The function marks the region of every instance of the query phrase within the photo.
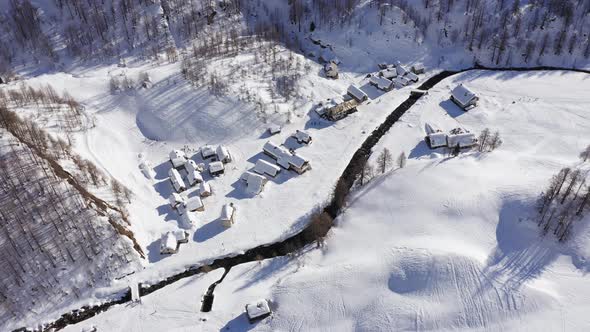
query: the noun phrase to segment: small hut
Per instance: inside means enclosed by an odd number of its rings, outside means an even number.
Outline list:
[[[232,161],[232,159],[229,151],[228,148],[222,145],[219,145],[216,150],[216,153],[218,160],[219,161],[223,163],[228,163]]]
[[[338,66],[334,62],[330,61],[330,62],[325,64],[324,66],[324,70],[326,77],[336,79],[338,78],[339,74],[338,70]]]
[[[226,227],[230,227],[234,225],[236,220],[235,214],[236,210],[233,203],[228,203],[230,204],[225,204],[222,209],[222,212],[220,218],[222,225]]]
[[[206,145],[201,148],[201,155],[203,159],[206,159],[216,155],[216,150],[213,146],[207,145]]]
[[[177,240],[175,235],[171,232],[167,232],[162,236],[160,246],[160,253],[163,254],[173,254],[177,252]]]
[[[255,302],[246,305],[245,308],[248,319],[251,324],[259,320],[261,320],[271,315],[272,312],[269,305],[268,301],[266,299],[262,299]]]
[[[312,140],[311,136],[307,133],[303,131],[297,130],[295,130],[297,131],[290,136],[294,138],[295,138],[299,144],[311,144]]]
[[[200,185],[199,189],[199,193],[200,197],[207,197],[212,195],[212,192],[210,184],[207,182],[201,182]]]

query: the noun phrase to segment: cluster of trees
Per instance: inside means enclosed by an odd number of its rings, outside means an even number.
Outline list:
[[[125,205],[122,197],[129,203],[133,193],[127,188],[114,180],[110,182],[106,175],[92,162],[83,158],[72,151],[71,142],[67,141],[60,137],[55,137],[44,130],[31,120],[21,118],[11,111],[5,106],[0,105],[0,128],[3,128],[46,160],[57,164],[60,161],[71,160],[77,168],[77,179],[80,184],[98,187],[110,186],[110,190],[115,198],[115,201],[119,210],[126,214]]]
[[[3,272],[0,276],[0,321],[20,320],[27,315],[35,314],[48,305],[58,306],[84,296],[85,291],[98,285],[105,285],[136,266],[130,262],[137,261],[137,256],[126,241],[122,240],[97,211],[90,206],[84,196],[64,179],[57,169],[34,149],[41,149],[37,131],[30,130],[30,124],[19,123],[19,132],[27,132],[28,141],[36,148],[31,148],[8,132],[5,126],[10,122],[3,107],[0,111],[0,203],[0,268]]]
[[[489,128],[485,128],[480,134],[478,138],[478,152],[490,152],[501,146],[503,142],[500,135],[499,131],[496,131],[492,134]]]
[[[393,157],[389,149],[384,148],[381,152],[377,157],[375,166],[372,165],[369,160],[366,160],[360,171],[357,181],[358,185],[362,186],[369,182],[374,178],[376,174],[383,174],[394,166],[394,162]],[[405,152],[401,152],[399,156],[395,159],[395,166],[399,168],[404,168],[407,163],[407,158]]]
[[[18,89],[0,90],[0,106],[8,107],[10,105],[18,107],[33,106],[40,110],[42,115],[46,115],[49,117],[57,118],[56,123],[62,130],[68,133],[81,129],[82,123],[81,111],[83,106],[66,92],[60,95],[55,90],[51,85],[46,85],[38,89],[22,84],[21,83]]]
[[[565,241],[571,233],[574,222],[583,218],[584,214],[590,207],[590,183],[588,183],[588,171],[582,167],[576,168],[571,168],[567,167],[560,170],[558,174],[552,177],[547,188],[541,195],[538,202],[538,226],[542,228],[542,234],[544,235],[551,231],[561,241]],[[588,161],[590,146],[582,152],[581,157],[584,162]]]

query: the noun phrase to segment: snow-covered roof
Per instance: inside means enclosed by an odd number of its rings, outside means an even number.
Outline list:
[[[415,70],[413,71],[423,71],[425,68],[423,64],[415,64],[411,67]]]
[[[397,77],[397,70],[394,68],[387,68],[389,69],[382,70],[381,73],[384,78],[391,79]]]
[[[207,158],[212,156],[216,154],[216,148],[210,145],[206,145],[201,148],[201,154],[203,158]]]
[[[172,252],[176,251],[177,244],[177,240],[175,235],[171,232],[167,232],[162,236],[161,241],[161,251],[164,252]]]
[[[217,156],[220,161],[230,161],[231,159],[230,154],[228,148],[222,145],[219,145],[216,150],[216,152]]]
[[[281,127],[280,125],[270,125],[268,129],[270,134],[275,134],[280,133],[282,128]]]
[[[459,145],[460,148],[464,148],[473,146],[477,143],[477,139],[473,133],[460,133],[462,134],[448,135],[447,138],[447,142],[449,147],[454,147],[458,145]]]
[[[297,130],[295,130],[297,131],[293,134],[291,136],[297,139],[298,142],[307,142],[311,141],[311,136],[307,133],[303,131]]]
[[[188,171],[187,174],[187,179],[190,185],[194,185],[196,183],[202,182],[203,180],[203,178],[200,172],[196,170],[192,170],[194,171]]]
[[[188,232],[187,232],[183,230],[174,230],[173,233],[178,243],[179,242],[184,243],[188,242]]]
[[[402,64],[397,64],[396,66],[396,70],[398,75],[401,76],[405,75],[408,71],[408,70],[404,68],[404,67],[400,65]]]
[[[215,162],[211,162],[209,165],[209,171],[212,173],[216,173],[224,170],[224,165],[221,161],[217,161]]]
[[[405,77],[410,80],[416,82],[419,80],[419,77],[415,74],[411,72],[408,72]]]
[[[199,196],[196,196],[189,198],[186,203],[186,206],[187,210],[191,211],[195,211],[203,208],[204,206],[202,201],[200,197]]]
[[[264,186],[268,180],[266,177],[256,174],[252,173],[248,176],[247,183],[247,192],[251,193],[252,194],[258,194],[263,190]]]
[[[186,156],[184,152],[180,150],[174,150],[170,152],[169,156],[172,163],[174,167],[178,167],[182,166],[185,162],[186,160]]]
[[[471,91],[466,87],[462,84],[459,85],[453,89],[451,93],[454,99],[462,105],[467,105],[476,97],[475,93]]]
[[[261,299],[253,303],[246,305],[246,309],[248,317],[252,319],[266,315],[272,312],[269,306],[268,301],[264,299]]]
[[[398,76],[398,77],[394,79],[393,83],[400,87],[407,85],[408,81],[406,79],[402,79],[404,78]]]
[[[393,82],[390,80],[384,77],[378,76],[371,76],[370,81],[371,84],[382,90],[386,90],[391,89]]]
[[[197,224],[198,220],[198,219],[195,213],[189,212],[187,212],[182,215],[181,216],[181,220],[183,223],[185,227],[189,228]]]
[[[354,85],[350,85],[347,90],[348,91],[346,92],[359,101],[363,101],[368,98],[367,94],[355,86]]]
[[[189,172],[194,171],[198,171],[198,172],[202,171],[201,167],[198,165],[197,165],[195,161],[191,159],[190,159],[186,161],[184,166],[188,173]]]
[[[440,132],[436,132],[428,135],[430,143],[431,148],[435,148],[445,146],[447,145],[447,135],[444,133]]]
[[[184,152],[180,150],[175,149],[169,153],[169,156],[171,160],[179,158],[186,158],[186,156]]]
[[[292,166],[298,168],[302,168],[303,166],[308,160],[301,156],[293,153],[283,146],[279,146],[269,141],[263,146],[263,150],[275,158],[278,165],[288,170]]]
[[[169,197],[169,201],[171,206],[174,207],[179,204],[184,203],[184,199],[180,194],[176,193],[172,193]]]
[[[227,221],[231,220],[235,210],[234,206],[230,203],[231,204],[226,204],[223,206],[221,215],[220,219],[223,221]]]
[[[174,185],[176,190],[180,190],[182,187],[186,187],[185,186],[184,182],[180,174],[176,169],[172,168],[171,170],[170,168],[169,175],[170,179]]]
[[[209,183],[207,182],[201,182],[199,188],[199,193],[202,197],[203,195],[204,194],[211,193],[211,187]]]
[[[304,164],[308,162],[308,160],[304,157],[300,155],[294,154],[293,154],[289,161],[289,163],[298,168],[302,168]]]
[[[280,172],[280,167],[270,163],[265,160],[261,159],[258,159],[256,163],[254,169],[255,172],[261,174],[267,174],[274,177],[275,176]]]

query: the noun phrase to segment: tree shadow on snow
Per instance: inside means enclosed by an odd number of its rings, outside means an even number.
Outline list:
[[[228,229],[222,225],[221,220],[218,218],[206,224],[205,224],[196,230],[194,234],[194,241],[200,243],[212,238],[223,232]]]
[[[466,113],[466,112],[449,99],[447,99],[439,103],[439,107],[440,105],[447,113],[447,114],[453,118],[456,118]]]
[[[497,246],[488,258],[486,266],[482,271],[488,281],[488,285],[493,287],[492,282],[502,281],[502,287],[508,289],[517,289],[524,283],[539,276],[560,254],[555,238],[550,234],[540,237],[540,230],[534,221],[525,218],[527,213],[534,213],[534,202],[514,201],[508,201],[503,204],[500,210],[496,234]]]

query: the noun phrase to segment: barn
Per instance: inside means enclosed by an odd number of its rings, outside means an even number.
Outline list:
[[[281,168],[262,159],[258,159],[256,163],[254,169],[255,172],[259,174],[266,174],[272,177],[276,177],[276,175],[280,172]]]
[[[173,187],[175,191],[180,192],[186,190],[186,186],[180,174],[176,169],[172,168],[169,172],[169,177]]]
[[[360,89],[353,85],[350,85],[347,90],[347,94],[351,96],[353,98],[358,102],[360,103],[368,99],[368,95]]]

